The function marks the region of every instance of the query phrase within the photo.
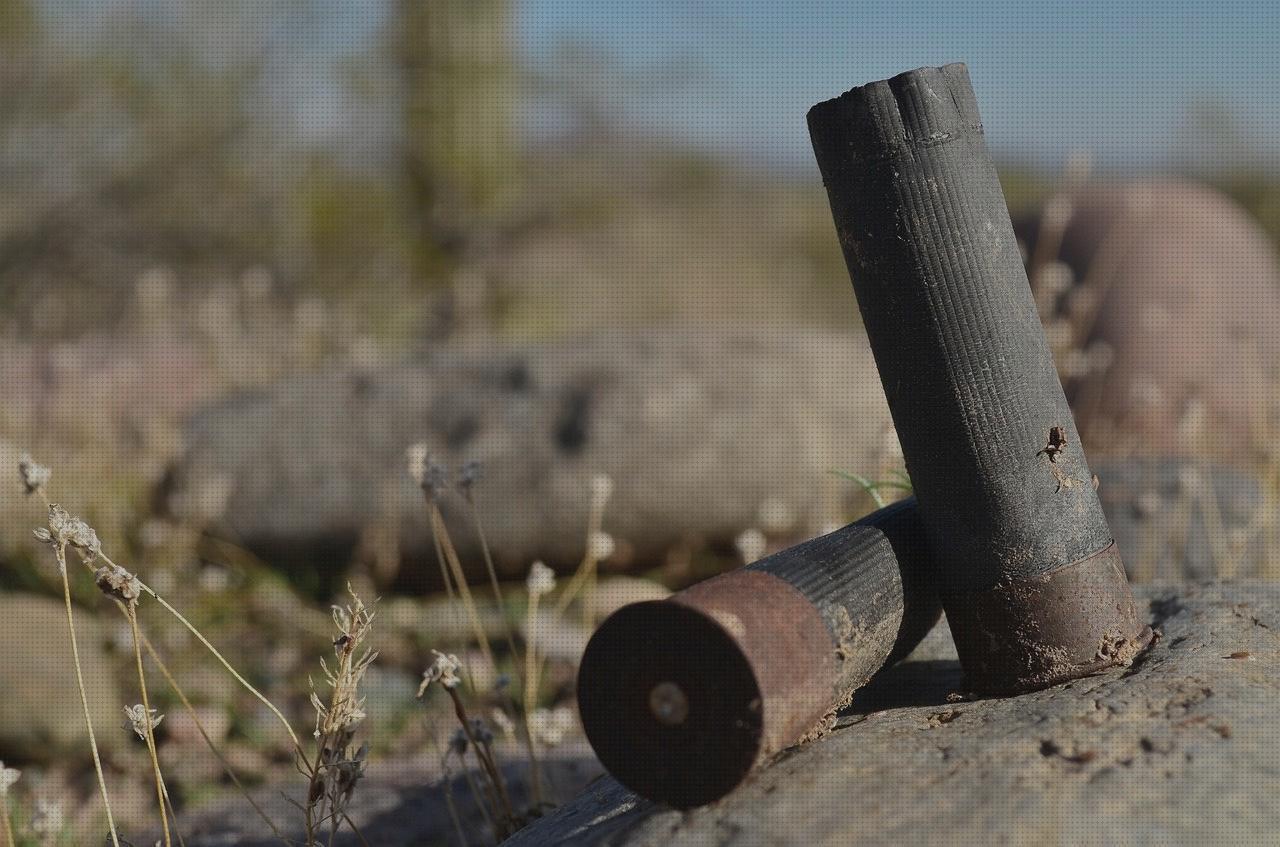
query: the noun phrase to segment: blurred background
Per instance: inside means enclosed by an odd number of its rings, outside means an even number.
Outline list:
[[[591,623],[623,601],[659,595],[845,522],[902,493],[902,467],[804,126],[807,107],[856,85],[923,65],[967,61],[1046,328],[1132,577],[1141,580],[1280,574],[1274,515],[1280,483],[1276,240],[1280,232],[1280,66],[1263,4],[1061,4],[614,2],[579,0],[224,0],[0,0],[0,465],[14,469],[24,454],[54,468],[50,496],[93,524],[109,551],[179,603],[283,701],[306,704],[306,674],[327,638],[325,607],[348,583],[383,600],[382,659],[370,676],[375,752],[419,749],[432,736],[411,696],[428,648],[469,637],[446,602],[422,497],[404,457],[418,443],[450,483],[441,503],[470,578],[485,578],[473,512],[482,514],[500,579],[518,586],[537,557],[566,576],[591,556],[603,577],[580,622],[548,621],[547,645],[567,644],[538,696],[548,708],[571,702],[573,662]],[[0,759],[31,763],[43,796],[90,788],[67,676],[47,671],[47,628],[57,625],[61,588],[48,553],[29,534],[45,517],[13,473],[0,492],[0,632],[12,659],[0,671]],[[262,781],[289,766],[256,709],[208,671],[178,631],[168,645],[245,772]],[[91,584],[76,588],[99,660],[103,722],[118,723],[113,668],[132,655]],[[171,749],[184,807],[227,788],[180,751],[199,737],[175,717]],[[143,760],[121,735],[113,766],[131,774]],[[475,460],[480,481],[458,489],[462,464]],[[596,516],[592,500],[607,483],[609,507]]]

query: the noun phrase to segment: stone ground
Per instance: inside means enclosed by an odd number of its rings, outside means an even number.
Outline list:
[[[724,801],[685,814],[640,800],[606,775],[581,741],[558,747],[547,766],[559,798],[578,797],[510,839],[509,845],[699,845],[988,844],[1017,845],[1277,843],[1280,827],[1280,583],[1242,581],[1138,586],[1137,592],[1162,636],[1134,665],[1021,697],[953,702],[964,683],[945,625],[934,631],[913,656],[862,691],[827,738],[786,752]],[[360,788],[354,815],[372,844],[382,847],[455,843],[434,764],[416,760],[376,765]],[[270,845],[242,800],[185,815],[189,845]],[[258,794],[280,821],[297,817],[277,791],[265,787]],[[485,843],[474,808],[462,798],[469,843]]]
[[[376,761],[370,767],[368,777],[359,784],[350,814],[372,847],[413,847],[461,844],[455,833],[442,785],[439,756],[414,756],[392,761]],[[261,819],[242,798],[236,797],[183,815],[180,821],[187,847],[279,847],[281,840],[272,837]],[[560,803],[572,797],[603,771],[584,739],[578,738],[545,753],[543,765],[545,795]],[[287,786],[270,785],[254,790],[254,798],[292,842],[303,843],[299,827],[293,826],[302,816],[293,804],[300,792],[298,780],[291,780]],[[462,776],[453,781],[453,798],[470,845],[492,843],[482,817]],[[505,769],[514,805],[527,806],[526,769],[509,755]],[[347,830],[334,841],[334,846],[354,847],[360,843]],[[158,836],[154,832],[137,844],[153,844]],[[328,832],[321,842],[328,844]]]
[[[962,688],[962,677],[944,632],[936,632],[916,655],[865,689],[829,737],[789,751],[720,803],[685,814],[640,800],[607,776],[597,779],[575,800],[507,841],[513,847],[567,844],[583,845],[932,844],[976,843],[1009,845],[1277,843],[1280,831],[1280,584],[1244,582],[1140,587],[1161,639],[1131,667],[1015,698],[953,702],[949,696]]]

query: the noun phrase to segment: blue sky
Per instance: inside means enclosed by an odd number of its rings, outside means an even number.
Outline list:
[[[1265,3],[1222,0],[1213,3],[1087,0],[1079,3],[1005,2],[835,2],[831,0],[636,0],[516,0],[516,30],[523,58],[536,68],[570,40],[612,56],[626,72],[595,81],[630,135],[660,135],[770,167],[813,167],[803,119],[809,106],[851,87],[919,66],[965,60],[977,91],[989,142],[999,155],[1053,167],[1075,150],[1089,151],[1102,164],[1160,167],[1187,150],[1189,104],[1211,101],[1233,117],[1245,144],[1264,164],[1280,171],[1280,16]],[[339,93],[333,58],[366,49],[384,34],[390,0],[308,0],[261,3],[254,0],[182,0],[40,0],[63,20],[66,34],[93,32],[94,21],[124,12],[173,17],[178,26],[197,9],[210,31],[204,44],[211,54],[252,51],[265,41],[288,46],[279,71],[280,98],[310,131],[326,132],[343,120],[367,127],[367,118]],[[685,79],[638,87],[634,82],[672,64],[696,70]],[[534,136],[555,125],[556,112],[527,110]]]
[[[895,2],[839,3],[828,0],[610,2],[606,0],[523,0],[518,28],[524,53],[534,63],[566,38],[593,44],[615,55],[626,68],[643,69],[680,59],[696,61],[701,71],[686,85],[618,93],[630,131],[648,130],[737,156],[785,165],[807,164],[811,157],[803,119],[809,105],[856,85],[922,65],[968,62],[991,144],[1000,153],[1053,164],[1077,148],[1090,151],[1102,162],[1158,166],[1168,161],[1186,135],[1189,103],[1205,97],[1227,108],[1251,146],[1274,158],[1280,143],[1280,14],[1262,3],[1182,3],[1125,2],[1039,3]]]

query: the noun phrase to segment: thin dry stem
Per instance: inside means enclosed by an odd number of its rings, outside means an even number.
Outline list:
[[[515,643],[514,630],[508,617],[504,599],[479,511],[472,494],[468,492],[466,496],[473,522],[475,526],[496,606],[500,613],[504,627],[504,633],[509,651],[513,657],[518,655]]]
[[[285,728],[294,745],[297,754],[309,768],[310,763],[298,738],[288,721],[276,706],[241,675],[190,621],[152,589],[143,582],[142,587],[144,591],[152,596],[162,607],[176,618],[213,655],[241,686],[267,707]],[[106,561],[111,562],[103,556]]]
[[[164,798],[167,803],[170,817],[174,822],[174,834],[178,842],[179,847],[186,847],[186,844],[178,828],[178,821],[176,809],[170,796],[166,785],[164,788]]]
[[[151,719],[151,710],[142,657],[141,639],[137,619],[136,604],[125,604],[125,613],[131,628],[134,652],[143,708],[144,725],[146,730],[145,739],[150,757],[156,789],[165,847],[171,847],[172,843],[166,806],[167,791],[165,787],[156,747],[154,731],[154,723]]]
[[[142,642],[148,654],[181,702],[210,750],[218,760],[234,785],[272,832],[274,836],[287,846],[291,844],[282,834],[275,824],[254,799],[238,778],[230,764],[208,733],[192,703],[160,657],[147,637],[143,634]]]
[[[493,803],[492,799],[476,784],[463,755],[459,755],[459,762],[462,767],[463,775],[484,821],[496,833],[497,829],[485,802]],[[441,766],[443,774],[441,782],[446,798],[446,802],[451,808],[456,830],[464,845],[466,841],[456,809],[453,804],[452,777],[448,764],[451,747],[447,746],[441,758]],[[438,751],[435,734],[429,735],[430,744]],[[423,724],[430,733],[430,725],[424,720]]]
[[[452,580],[450,576],[442,545],[438,536],[433,531],[432,538],[438,563],[441,573],[442,581],[451,607],[456,598]]]
[[[496,673],[497,667],[487,636],[481,623],[476,605],[472,596],[459,559],[438,506],[434,501],[429,501],[429,515],[433,532],[439,540],[452,573],[457,588],[484,656]]]
[[[476,781],[464,757],[460,756],[464,777],[472,794],[476,799],[476,803],[487,825],[496,833],[500,831],[489,808],[493,807],[495,814],[498,809],[498,799],[495,792],[492,788],[482,788]]]
[[[65,607],[79,692],[86,723],[98,786],[104,803],[113,847],[121,847],[111,807],[95,733],[92,723],[75,630],[65,550],[64,545],[56,544],[54,548],[62,581]]]
[[[536,746],[532,726],[532,715],[537,703],[537,695],[539,687],[540,665],[537,653],[537,647],[534,630],[540,597],[538,592],[530,592],[529,596],[526,621],[526,644],[524,678],[525,685],[523,700],[523,722],[531,759],[531,791],[536,807],[540,808],[542,801],[541,769],[534,752]]]
[[[598,561],[595,557],[592,540],[602,529],[604,507],[607,498],[593,497],[589,514],[586,538],[586,550],[579,567],[558,599],[554,610],[557,615],[563,614],[578,593],[586,587],[589,581],[593,580]]]
[[[450,575],[449,569],[440,536],[435,530],[433,525],[432,539],[448,602],[448,609],[451,617],[456,607],[457,595],[453,587],[453,580]],[[464,655],[463,660],[467,671],[465,675],[468,688],[472,693],[476,693],[474,675],[471,671],[469,656]]]
[[[357,839],[363,847],[371,847],[357,826],[346,811],[340,813],[343,820],[355,835]]]
[[[518,662],[519,654],[515,644],[514,629],[508,616],[502,591],[498,579],[478,506],[471,491],[467,490],[465,495],[477,533],[496,604],[502,618],[507,645],[513,660]],[[532,706],[526,701],[523,706],[522,715],[524,725],[526,730],[523,736],[530,762],[531,780],[531,788],[535,807],[540,807],[542,803],[541,788],[541,769],[533,737],[528,731]],[[514,707],[514,700],[508,696],[508,701]]]
[[[454,706],[456,716],[476,756],[488,778],[491,786],[495,790],[500,807],[494,810],[503,812],[502,830],[499,834],[504,837],[514,831],[515,823],[517,819],[506,788],[505,781],[487,744],[481,742],[473,730],[460,696],[454,688],[446,688]]]

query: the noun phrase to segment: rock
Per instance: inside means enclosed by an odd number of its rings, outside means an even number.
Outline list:
[[[891,459],[896,444],[877,373],[861,333],[688,331],[615,333],[518,350],[489,346],[453,348],[418,364],[377,371],[346,370],[289,380],[264,391],[235,397],[196,416],[188,428],[188,449],[159,493],[170,512],[198,522],[214,517],[216,531],[233,537],[269,561],[330,574],[349,565],[362,533],[375,526],[389,527],[415,584],[439,579],[420,494],[406,470],[405,448],[419,441],[452,469],[473,458],[483,463],[483,477],[475,489],[495,557],[504,576],[522,575],[535,557],[566,569],[582,558],[592,477],[606,473],[615,483],[603,524],[634,563],[656,563],[675,544],[693,539],[729,546],[737,533],[760,522],[763,505],[789,512],[812,534],[843,516],[855,487],[830,473],[837,468],[873,474]],[[455,540],[474,576],[482,574],[474,530],[456,493],[444,503]]]
[[[1270,419],[1279,377],[1274,364],[1280,356],[1280,336],[1274,329],[1280,317],[1280,275],[1275,248],[1264,230],[1240,207],[1220,192],[1197,184],[1163,178],[1125,183],[1090,183],[1059,198],[1058,215],[1069,212],[1058,255],[1072,271],[1076,285],[1040,291],[1042,313],[1051,334],[1074,329],[1074,344],[1054,346],[1079,426],[1091,456],[1167,455],[1196,456],[1234,465],[1256,464],[1275,436]],[[1034,255],[1042,220],[1025,221],[1018,229]]]
[[[63,605],[57,601],[32,595],[9,593],[0,595],[0,643],[5,647],[0,667],[0,760],[49,762],[64,756],[83,756],[87,762],[90,751]],[[122,728],[124,703],[116,677],[117,667],[103,650],[103,634],[98,622],[81,608],[76,613],[77,637],[90,711],[99,746],[105,750],[117,749],[126,738]]]
[[[1256,581],[1185,586],[1144,586],[1139,591],[1163,637],[1133,665],[1043,691],[1012,698],[955,702],[948,696],[963,687],[955,659],[912,659],[885,674],[861,693],[831,735],[788,752],[726,800],[687,814],[641,801],[608,777],[595,782],[575,800],[509,839],[511,847],[556,844],[662,845],[833,844],[999,844],[1034,847],[1047,843],[1213,843],[1225,836],[1241,842],[1267,842],[1280,827],[1280,774],[1273,765],[1280,754],[1280,584]]]

